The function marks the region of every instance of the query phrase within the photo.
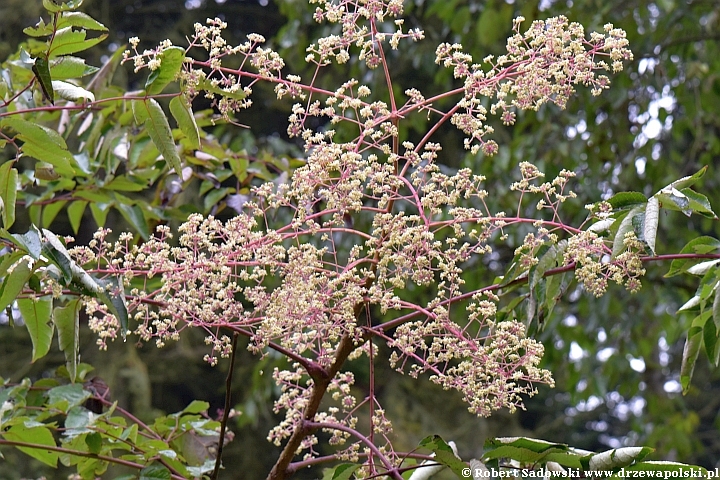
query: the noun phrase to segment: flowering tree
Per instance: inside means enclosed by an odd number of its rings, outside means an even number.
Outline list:
[[[578,85],[599,96],[611,84],[606,72],[618,73],[632,56],[623,31],[610,25],[586,37],[583,27],[562,17],[533,22],[526,30],[518,17],[504,55],[477,63],[456,44],[440,44],[435,63],[452,70],[458,87],[428,98],[410,85],[401,94],[393,79],[391,58],[404,42],[423,40],[423,31],[404,28],[402,2],[316,2],[315,21],[337,24],[336,32],[308,46],[306,60],[315,69],[310,81],[287,73],[283,59],[257,34],[235,47],[222,39],[226,23],[217,18],[197,25],[186,49],[165,42],[153,50],[138,51],[138,37],[99,72],[72,55],[103,40],[104,25],[77,11],[83,1],[44,2],[52,21],[25,30],[36,40],[8,64],[0,120],[3,141],[16,150],[14,158],[0,166],[4,235],[2,309],[16,304],[33,341],[33,360],[47,354],[56,327],[70,384],[49,383],[8,385],[2,391],[2,444],[12,445],[48,464],[77,465],[80,477],[94,478],[116,462],[162,478],[217,477],[231,406],[229,397],[220,420],[201,415],[208,405],[196,401],[183,411],[146,424],[114,405],[105,413],[88,409],[88,397],[110,404],[99,387],[84,380],[88,367],[78,362],[77,334],[83,310],[102,350],[115,338],[133,336],[161,347],[191,327],[205,330],[210,365],[235,355],[238,335],[248,337],[251,351],[262,357],[276,351],[290,362],[271,375],[281,392],[273,408],[286,416],[267,436],[282,451],[268,478],[287,478],[306,466],[333,464],[331,478],[399,478],[410,469],[426,477],[444,464],[460,476],[481,476],[486,467],[606,470],[609,474],[621,468],[678,470],[696,467],[643,460],[651,449],[634,447],[595,453],[526,438],[489,440],[484,457],[465,464],[442,439],[430,436],[419,445],[434,455],[397,451],[392,442],[393,424],[375,393],[373,368],[390,349],[389,363],[398,370],[459,392],[473,414],[487,416],[499,409],[516,410],[542,384],[553,385],[551,372],[540,367],[544,346],[528,335],[528,323],[550,313],[569,285],[558,276],[571,270],[586,292],[602,297],[611,281],[637,292],[648,261],[673,260],[671,272],[704,275],[697,296],[683,308],[699,312],[688,334],[682,381],[687,388],[701,344],[713,358],[717,337],[703,332],[717,323],[715,266],[719,241],[699,236],[677,255],[658,255],[655,248],[660,209],[716,218],[706,198],[690,188],[706,171],[672,182],[653,195],[625,192],[587,206],[587,219],[577,224],[563,218],[563,203],[573,200],[573,171],[563,170],[549,182],[533,163],[521,162],[516,183],[489,187],[485,177],[469,169],[445,170],[436,133],[451,123],[465,135],[464,147],[481,163],[501,148],[493,139],[492,116],[507,126],[515,123],[518,112],[553,103],[563,109]],[[234,122],[235,113],[251,107],[252,90],[261,82],[272,85],[278,98],[294,101],[286,133],[304,147],[305,161],[274,182],[269,174],[249,176],[248,159],[231,154],[200,128],[217,121]],[[239,215],[225,221],[195,212],[176,231],[161,222],[179,213],[162,208],[184,180],[200,175],[212,186],[212,174],[228,163],[239,184],[232,201]],[[87,205],[102,226],[109,207],[117,209],[138,231],[112,239],[110,230],[101,228],[87,245],[74,246],[47,229],[33,226],[25,233],[10,233],[17,201],[45,208],[34,215],[44,222],[65,206],[76,231]],[[525,235],[504,275],[482,288],[464,288],[479,260],[505,241],[511,228]],[[143,92],[114,92],[107,79],[120,59],[150,72]],[[332,90],[319,86],[336,65],[361,62],[367,77],[379,76],[386,86],[381,92],[356,79],[344,79]],[[515,212],[492,211],[485,199],[509,188],[517,195]],[[143,206],[119,192],[141,190],[155,184],[166,198]],[[370,383],[358,395],[352,362],[368,362]],[[219,115],[193,113],[193,101],[199,95],[209,98]],[[184,439],[214,438],[214,445],[193,456]],[[426,126],[417,138],[403,132],[403,122],[422,117]],[[65,416],[62,441],[56,443],[49,420],[59,413]],[[160,101],[165,97],[178,129],[172,130]],[[336,449],[329,457],[319,452],[321,438]],[[89,84],[65,82],[95,73]],[[179,93],[163,93],[178,80]],[[522,303],[506,301],[523,291]],[[29,192],[37,181],[41,195]],[[421,303],[416,291],[428,293]]]

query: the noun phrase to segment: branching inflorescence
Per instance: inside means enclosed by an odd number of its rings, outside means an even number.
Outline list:
[[[452,69],[463,86],[432,98],[425,98],[417,88],[409,88],[404,104],[394,97],[386,48],[396,49],[402,39],[421,40],[421,30],[403,31],[402,4],[397,0],[316,2],[315,20],[339,24],[342,30],[309,46],[306,61],[315,66],[314,80],[331,63],[343,64],[355,58],[386,77],[388,102],[375,100],[370,88],[351,78],[329,92],[284,72],[285,64],[277,53],[263,47],[264,38],[251,34],[245,44],[229,47],[221,36],[226,23],[216,19],[195,27],[181,79],[183,93],[191,98],[204,90],[225,117],[251,105],[250,96],[257,81],[274,83],[278,98],[289,97],[296,101],[289,119],[287,134],[303,141],[308,159],[287,184],[258,186],[242,214],[226,222],[193,214],[180,230],[177,246],[171,246],[169,229],[164,228],[151,240],[136,246],[124,235],[117,244],[106,243],[103,231],[89,248],[74,249],[78,259],[110,274],[122,274],[137,335],[161,346],[189,326],[205,329],[213,352],[205,358],[211,365],[230,354],[230,331],[241,332],[251,338],[250,348],[259,354],[271,347],[290,357],[292,368],[272,375],[283,391],[275,407],[286,412],[286,419],[270,433],[269,440],[287,447],[274,472],[280,479],[297,451],[312,453],[317,428],[332,432],[332,444],[342,445],[359,429],[357,411],[368,407],[372,424],[338,456],[354,460],[382,452],[383,461],[369,464],[367,475],[398,464],[390,442],[376,450],[367,445],[386,437],[392,426],[374,395],[359,400],[352,394],[353,374],[342,369],[345,360],[367,355],[372,363],[378,351],[373,342],[385,341],[393,349],[390,364],[415,376],[427,374],[434,383],[460,391],[473,413],[486,416],[498,409],[522,407],[521,395],[533,395],[536,383],[553,384],[551,373],[538,367],[544,346],[526,336],[526,325],[516,321],[495,321],[497,285],[471,292],[464,291],[463,266],[474,257],[491,251],[490,239],[505,239],[504,230],[515,223],[534,228],[516,252],[521,258],[520,276],[536,264],[540,246],[563,244],[565,265],[578,265],[578,278],[593,294],[602,294],[609,278],[634,290],[639,287],[641,242],[628,235],[624,252],[609,263],[609,248],[599,236],[564,224],[559,212],[562,203],[575,195],[567,188],[573,172],[563,171],[553,182],[539,183],[542,175],[530,162],[521,164],[521,179],[511,187],[520,193],[517,215],[489,211],[482,177],[465,168],[451,175],[440,171],[442,146],[430,140],[439,126],[450,121],[466,135],[465,147],[475,154],[493,155],[498,149],[486,116],[498,114],[503,124],[514,124],[517,110],[536,109],[549,101],[563,108],[577,84],[590,87],[595,95],[610,85],[607,77],[595,71],[622,71],[622,61],[632,59],[623,31],[606,24],[604,33],[592,33],[588,41],[582,27],[561,17],[535,22],[521,34],[522,17],[517,19],[505,55],[476,64],[460,45],[440,44],[436,62]],[[102,304],[89,300],[86,305],[101,346],[118,332],[118,322]],[[428,112],[428,133],[416,144],[399,137],[398,123],[408,115],[420,111]],[[166,44],[155,50],[126,55],[139,68],[156,68]],[[358,131],[355,140],[335,144],[333,125],[346,122]],[[409,285],[432,286],[433,298],[420,306],[407,291]],[[535,196],[540,213],[537,218],[521,218],[520,205],[526,196]],[[243,58],[239,69],[223,67],[223,58],[234,54]],[[459,99],[445,112],[432,106],[444,97]],[[196,47],[208,52],[209,60],[195,60],[190,56]],[[335,403],[320,411],[320,399],[327,393]],[[319,118],[322,128],[310,128],[309,118]],[[596,219],[609,212],[591,212]]]

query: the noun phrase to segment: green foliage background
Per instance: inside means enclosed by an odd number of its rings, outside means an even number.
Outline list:
[[[442,160],[450,169],[472,165],[502,189],[512,181],[514,167],[521,161],[532,161],[551,178],[563,168],[578,172],[577,199],[565,208],[584,219],[584,205],[630,189],[649,195],[675,179],[711,166],[701,185],[713,205],[720,206],[720,121],[716,106],[720,104],[720,6],[710,1],[577,0],[573,1],[419,0],[409,5],[408,27],[424,27],[427,39],[392,59],[399,85],[422,85],[427,97],[454,83],[450,73],[434,66],[434,49],[439,42],[459,42],[478,59],[501,52],[513,18],[521,13],[529,21],[561,14],[594,30],[609,22],[626,30],[636,61],[612,79],[613,87],[599,98],[580,90],[563,112],[553,106],[521,114],[515,127],[494,126],[501,153],[491,159],[469,156],[457,132],[449,129],[440,133],[445,140]],[[485,437],[525,435],[594,450],[638,444],[657,448],[656,457],[714,467],[720,457],[720,380],[717,371],[701,356],[689,394],[683,397],[675,390],[684,339],[691,317],[675,311],[695,293],[696,280],[685,276],[663,278],[668,265],[649,265],[642,291],[632,296],[617,287],[598,300],[573,287],[543,324],[532,326],[546,345],[546,367],[553,371],[558,385],[527,402],[527,411],[513,416],[500,414],[483,421],[468,415],[458,397],[425,384],[420,391],[413,380],[388,371],[376,372],[380,393],[396,411],[387,414],[403,419],[395,426],[404,447],[411,448],[429,432],[457,442],[463,458],[480,455]],[[247,161],[245,182],[233,177],[232,162],[213,165],[217,179],[195,177],[183,183],[182,191],[167,195],[168,183],[147,177],[155,191],[130,195],[133,203],[109,209],[106,225],[116,230],[149,231],[157,222],[178,222],[192,210],[232,216],[227,195],[244,194],[255,179],[271,179],[289,170],[301,151],[284,137],[288,103],[258,118],[256,108],[244,113],[238,120],[253,127],[250,131],[228,126],[210,128],[219,153]],[[246,33],[257,32],[270,37],[293,69],[303,71],[304,45],[326,27],[303,28],[312,12],[302,1],[283,0],[267,5],[229,0],[221,4],[208,0],[189,10],[178,0],[94,0],[83,9],[108,27],[110,37],[91,52],[87,63],[101,65],[132,36],[139,36],[147,48],[168,37],[179,46],[196,21],[221,15],[230,25],[229,33],[238,43]],[[83,360],[94,365],[111,386],[114,397],[142,418],[183,409],[193,398],[211,401],[211,410],[221,407],[225,365],[212,369],[199,362],[205,352],[201,339],[184,336],[179,343],[157,351],[152,345],[137,350],[132,342],[112,344],[107,353],[96,352],[91,334],[81,338]],[[259,365],[243,349],[233,397],[243,414],[232,428],[237,435],[225,454],[228,471],[246,471],[246,478],[261,478],[278,455],[275,448],[261,440],[275,420],[269,408],[274,391],[264,375],[279,360],[269,357]],[[25,330],[0,325],[0,376],[14,380],[41,376],[65,362],[54,346],[49,357],[30,365],[31,346]],[[35,24],[42,11],[41,1],[5,0],[0,8],[0,59],[13,54],[24,39],[22,28]],[[695,235],[720,236],[718,222],[675,214],[661,216],[658,252],[676,252]],[[507,248],[466,270],[468,289],[489,283],[513,259],[513,242],[522,243],[523,231],[513,232]],[[16,452],[3,450],[0,478],[38,477],[45,471]],[[120,91],[141,87],[144,79],[132,74],[130,67],[120,67],[115,79]],[[74,233],[64,208],[42,225],[59,233]],[[86,211],[76,236],[81,242],[90,238],[99,218]],[[19,210],[16,231],[24,231],[35,212]],[[497,210],[513,208],[512,200],[499,196],[489,199]],[[275,97],[269,90],[254,98],[257,106]],[[631,369],[631,359],[643,359],[644,369]]]

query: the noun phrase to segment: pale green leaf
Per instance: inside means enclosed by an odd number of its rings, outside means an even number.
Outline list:
[[[645,241],[653,255],[655,255],[656,238],[658,225],[659,213],[659,200],[655,197],[651,197],[648,201],[645,208],[645,217],[643,233],[643,237],[641,240]]]
[[[720,258],[711,260],[699,263],[687,269],[686,272],[695,275],[704,275],[711,268],[720,262]]]
[[[93,93],[88,91],[81,87],[62,81],[54,80],[52,83],[52,87],[57,95],[66,100],[74,102],[81,101],[87,101],[91,102],[95,101],[95,97]]]
[[[615,449],[594,455],[589,460],[589,466],[590,470],[609,470],[615,468],[624,467],[629,465],[635,461],[643,458],[653,450],[647,447],[625,447],[623,448]]]

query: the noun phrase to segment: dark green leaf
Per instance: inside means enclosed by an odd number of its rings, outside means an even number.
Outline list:
[[[79,299],[69,301],[64,307],[56,307],[53,312],[53,320],[58,332],[58,342],[60,350],[65,353],[66,365],[71,381],[76,379],[78,361],[79,357],[79,313],[82,305]]]
[[[708,310],[695,317],[690,328],[687,333],[687,337],[683,352],[680,376],[680,382],[683,390],[683,394],[687,393],[693,375],[694,369],[703,339],[703,333],[704,325],[711,315],[711,311]]]
[[[85,442],[88,447],[89,452],[97,455],[101,452],[102,446],[102,436],[99,432],[95,432],[88,434],[85,438]]]
[[[621,192],[616,194],[606,201],[613,207],[613,211],[619,211],[632,209],[645,204],[647,200],[646,196],[638,192]]]
[[[457,475],[461,478],[463,469],[466,468],[466,464],[459,459],[453,451],[453,449],[438,435],[428,436],[419,443],[419,447],[431,450],[435,455],[434,459],[438,462],[448,467]]]
[[[139,480],[171,480],[171,473],[165,466],[154,464],[149,466],[142,469],[140,473]]]
[[[328,468],[324,470],[322,480],[349,480],[353,478],[353,475],[356,470],[362,466],[359,464],[341,464],[332,468]]]
[[[21,298],[17,300],[18,306],[24,322],[30,335],[33,347],[32,362],[45,356],[49,352],[55,325],[51,322],[52,296],[45,296],[37,298]]]
[[[156,100],[151,98],[144,100],[137,100],[132,102],[133,112],[137,123],[145,126],[151,139],[165,159],[168,164],[172,167],[179,176],[182,176],[181,161],[174,142],[169,124],[164,112]]]
[[[8,229],[15,223],[15,209],[17,197],[18,185],[18,171],[13,166],[15,162],[7,161],[0,166],[0,199],[2,200],[1,213],[4,228]]]
[[[44,98],[50,103],[54,105],[54,94],[48,60],[44,56],[35,57],[35,63],[32,68],[43,94]]]

